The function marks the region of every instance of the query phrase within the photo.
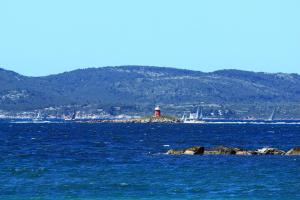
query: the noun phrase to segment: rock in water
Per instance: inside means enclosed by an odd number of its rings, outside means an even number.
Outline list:
[[[238,150],[240,151],[236,151],[236,155],[255,155],[258,154],[254,151],[244,150]]]
[[[220,154],[220,152],[211,150],[206,150],[208,151],[205,150],[204,154],[207,155],[216,155]]]
[[[167,154],[178,155],[182,154],[191,155],[200,155],[204,154],[209,155],[300,155],[300,147],[297,147],[290,150],[286,153],[282,150],[276,148],[272,148],[266,147],[255,151],[251,150],[247,150],[238,148],[234,148],[223,146],[218,146],[211,149],[207,150],[202,146],[196,146],[181,150],[170,149],[167,153]]]
[[[296,147],[291,149],[285,154],[288,155],[300,155],[300,147]]]
[[[184,150],[179,150],[172,149],[168,150],[167,154],[175,155],[179,155],[184,153]]]
[[[204,153],[204,147],[200,146],[193,146],[195,147],[191,147],[183,150],[178,150],[172,149],[168,150],[167,154],[176,155],[184,154],[189,155],[200,155]]]
[[[184,154],[192,155],[196,155],[203,154],[204,152],[204,147],[200,146],[195,146],[190,148],[189,148],[185,150],[184,149]]]
[[[227,147],[223,146],[218,146],[216,147],[211,150],[205,152],[205,154],[236,154],[237,150],[240,150],[236,148]]]
[[[284,155],[285,153],[285,152],[279,149],[274,148],[270,148],[266,147],[266,148],[259,149],[256,151],[258,154],[269,155]]]

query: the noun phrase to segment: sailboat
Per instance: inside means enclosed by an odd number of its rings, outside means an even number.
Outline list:
[[[275,117],[276,111],[277,109],[275,107],[274,109],[268,120],[269,121],[273,121]]]
[[[195,124],[204,123],[206,122],[202,120],[203,118],[203,112],[201,108],[201,113],[199,117],[199,108],[198,106],[197,111],[196,113],[192,113],[190,112],[189,116],[184,115],[186,114],[183,115],[181,120],[182,120],[183,123],[191,123]]]
[[[32,119],[32,122],[35,123],[48,123],[51,121],[45,121],[45,117],[43,115],[42,117],[41,111],[39,111],[36,117]]]
[[[74,121],[76,118],[77,113],[75,109],[71,117],[67,117],[63,119],[66,121]]]

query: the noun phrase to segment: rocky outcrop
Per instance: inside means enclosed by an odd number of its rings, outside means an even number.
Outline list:
[[[167,116],[155,117],[151,116],[149,117],[136,118],[128,119],[116,119],[100,120],[96,120],[88,121],[88,123],[178,123],[181,121],[175,117],[171,117]]]
[[[246,150],[240,150],[236,152],[236,155],[257,155],[257,152],[256,151]]]
[[[167,154],[178,155],[182,154],[191,155],[200,155],[204,153],[204,147],[200,146],[193,146],[195,147],[191,147],[183,150],[178,150],[172,149],[167,152]]]
[[[213,148],[210,150],[203,152],[206,154],[236,154],[237,150],[239,150],[238,148],[234,148],[222,146],[218,146],[214,148]]]
[[[200,146],[196,146],[189,148],[184,151],[184,154],[192,155],[196,155],[203,154],[204,152],[204,147]]]
[[[266,148],[259,149],[255,152],[257,152],[257,154],[264,155],[284,155],[285,153],[285,151],[278,149],[274,148],[270,148],[266,147]]]
[[[218,146],[207,150],[202,146],[193,146],[195,147],[186,148],[188,149],[178,150],[172,149],[167,152],[167,154],[180,155],[180,154],[193,155],[244,155],[300,155],[300,147],[297,147],[292,149],[287,152],[284,151],[276,148],[267,147],[255,150],[248,150],[223,146]]]
[[[300,155],[300,147],[297,147],[293,148],[286,152],[286,155]]]
[[[179,150],[172,149],[168,150],[167,154],[175,155],[179,155],[184,153],[184,150]]]

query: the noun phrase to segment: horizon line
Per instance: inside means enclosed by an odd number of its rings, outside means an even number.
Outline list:
[[[97,66],[85,67],[81,68],[81,67],[75,69],[63,71],[61,72],[52,73],[44,75],[26,75],[20,72],[13,70],[7,68],[3,66],[0,66],[0,70],[8,71],[16,73],[22,76],[29,77],[44,77],[56,75],[73,72],[79,70],[98,69],[106,68],[129,67],[143,67],[162,68],[166,68],[170,69],[183,70],[197,72],[208,73],[212,73],[220,71],[235,71],[250,72],[255,73],[274,74],[293,74],[300,75],[300,73],[294,72],[269,72],[263,71],[247,70],[235,68],[221,68],[216,70],[210,71],[205,71],[193,69],[186,68],[182,67],[174,66],[171,67],[167,66],[144,65],[138,65],[134,64],[134,65],[127,64],[125,65],[117,65]]]

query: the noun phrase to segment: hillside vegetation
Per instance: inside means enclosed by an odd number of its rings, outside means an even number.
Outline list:
[[[0,110],[17,111],[39,109],[52,106],[87,105],[95,105],[109,110],[117,106],[129,113],[149,112],[155,104],[164,105],[166,109],[170,109],[170,113],[178,113],[188,109],[194,109],[193,106],[202,105],[208,107],[214,105],[223,109],[227,109],[233,112],[240,112],[244,109],[247,114],[262,114],[260,112],[264,112],[269,113],[274,107],[280,107],[282,113],[292,112],[290,115],[298,116],[298,104],[300,101],[300,76],[297,74],[271,73],[258,73],[246,71],[234,70],[222,70],[209,73],[205,73],[197,71],[169,68],[138,66],[122,66],[120,67],[112,67],[81,69],[50,76],[38,77],[31,77],[23,76],[14,72],[0,69]],[[288,110],[293,108],[293,112]]]

